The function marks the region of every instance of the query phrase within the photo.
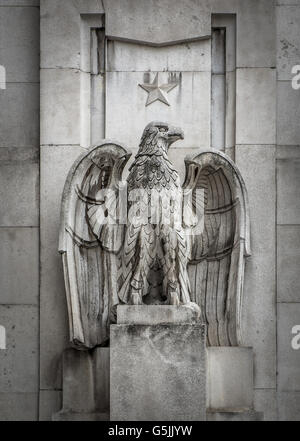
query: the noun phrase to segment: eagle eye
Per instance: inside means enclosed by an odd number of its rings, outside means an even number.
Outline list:
[[[159,131],[162,132],[166,132],[167,130],[167,128],[165,127],[159,127]]]

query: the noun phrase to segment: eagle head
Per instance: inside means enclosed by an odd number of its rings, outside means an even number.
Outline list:
[[[180,139],[184,139],[184,134],[182,130],[167,123],[155,121],[153,121],[146,126],[143,133],[140,144],[140,152],[151,144],[153,146],[164,149],[166,153],[171,145],[176,141]]]

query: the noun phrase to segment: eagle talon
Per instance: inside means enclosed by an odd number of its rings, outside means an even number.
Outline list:
[[[175,291],[169,293],[169,304],[175,306],[179,306],[180,304],[179,298],[177,292]]]
[[[133,305],[141,305],[143,304],[142,299],[141,293],[139,292],[132,292],[131,295],[131,302],[129,302]]]

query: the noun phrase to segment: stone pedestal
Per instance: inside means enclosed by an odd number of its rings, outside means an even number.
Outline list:
[[[109,420],[109,348],[97,348],[92,351],[80,351],[71,348],[64,351],[63,356],[63,406],[61,411],[52,416],[53,421],[101,421]]]
[[[174,420],[197,421],[206,419],[206,368],[205,325],[196,322],[195,310],[183,307],[145,305],[141,306],[118,306],[118,324],[111,326],[110,382],[111,386],[110,397],[111,421],[169,421]],[[148,317],[155,317],[155,324],[149,324]],[[127,321],[130,316],[130,325]],[[126,324],[119,322],[123,320]]]
[[[250,411],[230,411],[226,412],[208,411],[207,414],[207,421],[263,421],[263,413],[261,412],[257,412],[253,410],[248,410]]]
[[[263,419],[263,414],[254,411],[253,394],[253,352],[252,348],[246,347],[207,347],[207,354],[207,419],[211,421],[254,421]]]
[[[208,347],[207,352],[208,366],[207,385],[208,409],[227,410],[232,410],[251,409],[253,406],[253,352],[252,348],[244,347]]]

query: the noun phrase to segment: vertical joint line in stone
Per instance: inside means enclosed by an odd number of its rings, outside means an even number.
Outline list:
[[[92,134],[93,130],[93,124],[94,92],[95,88],[94,86],[95,80],[101,73],[101,54],[99,54],[99,31],[105,34],[104,31],[104,14],[81,14],[80,19],[80,76],[81,74],[80,83],[80,145],[85,148],[90,148],[93,144]],[[103,108],[102,113],[104,112],[104,107]]]
[[[216,28],[212,27],[211,56],[211,147],[215,149],[225,151],[225,137],[226,105],[226,79],[225,75],[226,69],[226,28],[220,27]]]
[[[0,350],[6,350],[6,330],[4,326],[0,325]]]
[[[235,156],[236,106],[236,14],[212,14],[212,38],[211,69],[211,147],[220,150],[224,151],[234,160]]]
[[[0,89],[1,89],[5,90],[6,88],[6,70],[4,66],[0,65]]]

